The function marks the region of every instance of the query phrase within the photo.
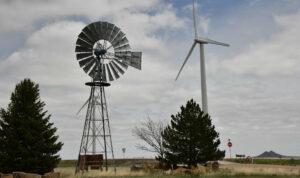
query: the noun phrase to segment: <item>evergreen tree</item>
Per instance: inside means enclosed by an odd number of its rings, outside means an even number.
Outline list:
[[[49,122],[50,117],[44,109],[45,103],[40,100],[39,91],[39,85],[34,83],[29,79],[25,79],[18,84],[17,84],[14,91],[11,95],[10,101],[7,110],[1,108],[0,113],[0,172],[9,173],[15,171],[19,171],[42,174],[48,172],[52,172],[60,160],[60,156],[56,153],[62,148],[62,143],[57,141],[58,137],[55,133],[57,129]]]
[[[183,163],[188,165],[189,167],[198,165],[196,163],[203,163],[209,160],[217,160],[223,158],[225,155],[225,151],[220,151],[218,147],[220,143],[219,134],[215,130],[214,124],[212,125],[210,116],[202,111],[198,104],[191,99],[191,100],[187,102],[186,106],[181,106],[181,112],[171,116],[171,125],[167,126],[162,135],[163,137],[163,144],[165,151],[165,157],[164,161],[170,164],[176,165],[178,163]]]

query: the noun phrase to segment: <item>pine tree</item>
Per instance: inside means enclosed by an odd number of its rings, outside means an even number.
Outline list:
[[[15,171],[19,171],[42,174],[48,172],[52,172],[60,160],[60,156],[56,153],[61,149],[63,144],[57,141],[59,136],[55,135],[57,129],[49,122],[51,115],[48,115],[44,109],[45,103],[41,101],[39,93],[39,85],[34,83],[29,79],[25,79],[18,84],[17,84],[14,91],[11,95],[10,101],[7,110],[1,108],[0,113],[0,172],[9,173]]]
[[[202,111],[199,105],[191,99],[191,100],[187,102],[186,106],[181,106],[181,112],[171,116],[171,125],[167,126],[162,135],[163,137],[163,144],[165,151],[165,157],[164,161],[170,164],[177,165],[175,164],[182,163],[187,164],[189,167],[198,165],[196,163],[203,163],[209,160],[217,160],[225,156],[225,151],[220,151],[218,147],[220,143],[219,134],[215,130],[214,124],[212,125],[210,116]]]

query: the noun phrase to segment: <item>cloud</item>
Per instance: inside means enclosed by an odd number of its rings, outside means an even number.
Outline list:
[[[300,24],[298,23],[300,19],[300,10],[296,14],[286,15],[275,15],[274,18],[278,30],[268,38],[258,40],[249,45],[250,46],[232,59],[222,62],[221,67],[230,72],[240,75],[266,76],[270,76],[279,75],[279,76],[286,75],[292,76],[293,75],[299,75],[300,60],[299,45],[300,37],[298,33],[300,29]]]
[[[193,4],[191,3],[189,4],[188,4],[181,8],[184,10],[192,11],[193,9]],[[202,7],[201,4],[200,4],[196,2],[195,3],[195,9],[197,9]]]
[[[210,21],[210,19],[202,16],[200,16],[199,19],[199,25],[202,30],[203,30],[204,34],[207,34],[209,29]]]
[[[196,20],[198,26],[196,27],[198,28],[199,25],[200,29],[205,33],[203,34],[207,34],[209,29],[210,22],[210,18],[206,17],[202,15],[199,15],[198,17],[198,11],[196,10],[202,7],[199,3],[195,2],[195,9],[196,19],[200,19],[198,20]],[[193,5],[192,3],[187,5],[181,8],[185,11],[191,12],[190,13],[192,16],[193,9]]]
[[[53,21],[53,19],[64,19],[71,16],[79,17],[82,16],[87,18],[92,21],[99,20],[99,17],[113,18],[123,13],[132,13],[140,11],[146,11],[150,9],[160,2],[157,0],[147,0],[143,1],[135,0],[124,1],[120,0],[111,1],[107,0],[92,0],[85,2],[78,0],[69,0],[59,1],[61,0],[45,1],[34,0],[24,1],[13,0],[11,1],[0,1],[0,14],[1,28],[0,32],[19,31],[23,31],[30,32],[34,27],[38,23],[40,23],[46,20],[49,21]]]
[[[21,79],[25,77],[33,77],[39,81],[45,81],[47,85],[67,85],[68,82],[73,82],[80,76],[73,76],[69,74],[72,73],[72,67],[76,67],[74,62],[66,59],[74,58],[74,46],[76,37],[81,30],[84,26],[84,24],[80,22],[74,22],[62,21],[44,27],[29,37],[26,43],[26,47],[21,50],[14,53],[5,60],[1,61],[1,71],[0,73],[2,77],[5,76],[5,78],[11,80],[12,78],[16,78]],[[57,67],[63,67],[64,70],[57,70],[56,71]],[[67,83],[66,82],[65,78],[68,78]]]

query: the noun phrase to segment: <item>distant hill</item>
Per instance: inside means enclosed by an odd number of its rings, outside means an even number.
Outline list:
[[[263,153],[259,155],[254,157],[255,158],[300,158],[297,156],[285,156],[277,153],[273,151],[267,151],[263,152]]]

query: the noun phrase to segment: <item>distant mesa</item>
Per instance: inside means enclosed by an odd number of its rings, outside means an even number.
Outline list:
[[[267,151],[263,152],[263,153],[259,155],[254,157],[255,158],[300,158],[299,156],[285,156],[277,153],[273,151]]]

